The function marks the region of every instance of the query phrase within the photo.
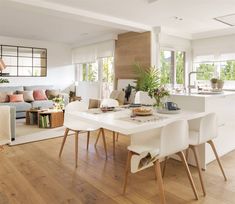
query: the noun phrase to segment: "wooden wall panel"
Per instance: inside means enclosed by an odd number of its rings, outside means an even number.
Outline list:
[[[119,79],[131,79],[136,78],[136,74],[134,72],[133,68],[133,64],[137,63],[137,62],[144,66],[145,67],[149,67],[151,63],[151,39],[150,32],[139,33],[131,32],[130,32],[118,35],[118,40],[116,41],[115,52],[115,76],[116,80]]]

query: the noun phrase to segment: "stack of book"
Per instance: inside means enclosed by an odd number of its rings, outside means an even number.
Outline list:
[[[42,128],[49,128],[50,126],[50,124],[49,115],[40,115],[39,120],[39,127]]]

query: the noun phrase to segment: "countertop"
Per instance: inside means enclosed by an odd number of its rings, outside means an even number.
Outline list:
[[[200,97],[204,98],[211,97],[222,97],[231,95],[235,95],[235,92],[233,91],[223,91],[223,93],[209,94],[201,94],[194,92],[196,93],[179,93],[169,94],[172,96],[176,96],[191,97]]]

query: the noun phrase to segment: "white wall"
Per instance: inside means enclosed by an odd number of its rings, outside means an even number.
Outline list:
[[[55,88],[63,90],[67,89],[68,92],[70,86],[73,85],[75,78],[75,69],[72,63],[72,58],[71,47],[66,44],[58,43],[43,41],[32,40],[0,36],[0,44],[6,45],[10,45],[27,46],[32,47],[47,48],[47,77],[8,77],[11,86],[12,85],[54,85],[54,89]]]

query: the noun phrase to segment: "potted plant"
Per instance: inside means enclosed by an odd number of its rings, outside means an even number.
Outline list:
[[[9,80],[8,79],[0,78],[0,84],[10,83],[9,82]]]
[[[212,89],[216,89],[217,88],[217,84],[218,80],[217,78],[213,78],[209,81],[211,81],[211,85]]]
[[[217,82],[217,88],[220,90],[222,90],[224,85],[224,81],[222,79],[218,79]]]
[[[158,69],[154,67],[144,68],[139,65],[140,64],[135,64],[135,68],[138,78],[136,82],[136,85],[135,90],[137,91],[141,91],[148,92],[148,95],[156,100],[156,102],[155,106],[159,108],[163,107],[162,106],[162,101],[165,97],[169,96],[169,91],[165,89],[163,84],[161,84],[161,80],[160,73],[159,69]]]

